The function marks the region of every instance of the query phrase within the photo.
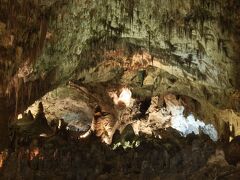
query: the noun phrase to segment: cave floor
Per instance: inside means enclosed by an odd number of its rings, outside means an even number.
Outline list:
[[[85,139],[76,140],[71,138],[67,133],[60,133],[47,138],[41,137],[33,139],[22,138],[13,152],[9,153],[10,154],[5,161],[0,173],[0,179],[22,179],[26,180],[51,179],[55,180],[64,179],[132,179],[200,179],[239,179],[240,175],[240,168],[235,166],[229,165],[224,158],[220,145],[212,141],[205,135],[200,136],[190,135],[184,138],[173,132],[165,132],[166,139],[158,139],[150,137],[142,136],[137,137],[138,146],[125,145],[123,141],[117,148],[113,148],[116,143],[108,146],[104,144],[93,134]]]

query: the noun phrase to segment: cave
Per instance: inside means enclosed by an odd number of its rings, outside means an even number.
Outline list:
[[[12,180],[19,179],[47,179],[51,180],[58,179],[80,180],[87,179],[139,179],[143,180],[174,179],[240,179],[240,28],[240,0],[91,0],[0,0],[0,179]]]

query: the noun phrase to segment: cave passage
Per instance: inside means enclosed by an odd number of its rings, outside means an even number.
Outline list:
[[[173,179],[240,179],[240,62],[240,0],[116,0],[73,0],[69,1],[45,0],[0,0],[0,179],[30,179],[65,179],[138,179],[142,180]]]

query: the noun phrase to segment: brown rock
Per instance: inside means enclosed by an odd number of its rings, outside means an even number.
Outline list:
[[[6,24],[0,21],[0,35],[4,33],[6,29]]]
[[[16,60],[19,62],[20,61],[22,57],[23,49],[23,48],[19,46],[17,47],[16,48]]]

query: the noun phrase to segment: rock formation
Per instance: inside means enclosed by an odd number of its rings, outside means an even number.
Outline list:
[[[94,108],[97,103],[111,118],[101,114],[99,127],[97,135],[103,137],[104,133],[111,129],[112,133],[108,137],[108,142],[112,137],[117,128],[121,133],[127,124],[132,124],[134,131],[160,136],[156,127],[169,128],[173,122],[180,120],[172,117],[177,112],[181,119],[191,123],[191,130],[198,133],[198,128],[193,124],[197,122],[203,133],[215,128],[218,135],[211,138],[228,144],[230,139],[235,139],[240,133],[240,65],[239,61],[240,57],[240,0],[97,0],[93,1],[87,0],[0,0],[0,153],[9,147],[11,137],[11,125],[17,121],[17,116],[24,113],[28,107],[38,100],[42,101],[46,94],[59,87],[68,85],[78,91],[74,96],[71,89],[66,90],[71,98],[63,97],[64,101],[60,101],[61,97],[53,101],[62,104],[58,106],[61,110],[54,114],[57,108],[52,108],[52,114],[47,110],[46,117],[40,112],[32,123],[27,122],[38,127],[37,119],[45,121],[39,124],[53,133],[48,124],[47,120],[51,121],[54,115],[57,121],[62,118],[70,120],[68,128],[80,129],[84,131],[91,123]],[[143,160],[141,167],[141,178],[144,179],[155,168],[150,166],[148,160]],[[121,89],[127,87],[136,103],[128,102],[120,95]],[[17,157],[19,163],[24,158],[23,163],[27,161],[27,152],[18,152]],[[232,141],[226,155],[238,148],[238,143]],[[60,111],[65,111],[68,106],[67,116],[62,115]],[[22,119],[33,119],[30,114]],[[205,168],[200,172],[207,172],[210,168]],[[82,119],[82,123],[77,123],[76,119]],[[51,101],[46,107],[53,106]],[[235,158],[229,157],[228,162]],[[78,103],[75,97],[80,97]],[[86,108],[80,108],[83,103]],[[204,122],[204,127],[198,119]],[[111,100],[110,93],[115,101]],[[198,178],[203,178],[200,173]],[[84,124],[84,128],[78,128]],[[27,167],[24,171],[30,171]]]

